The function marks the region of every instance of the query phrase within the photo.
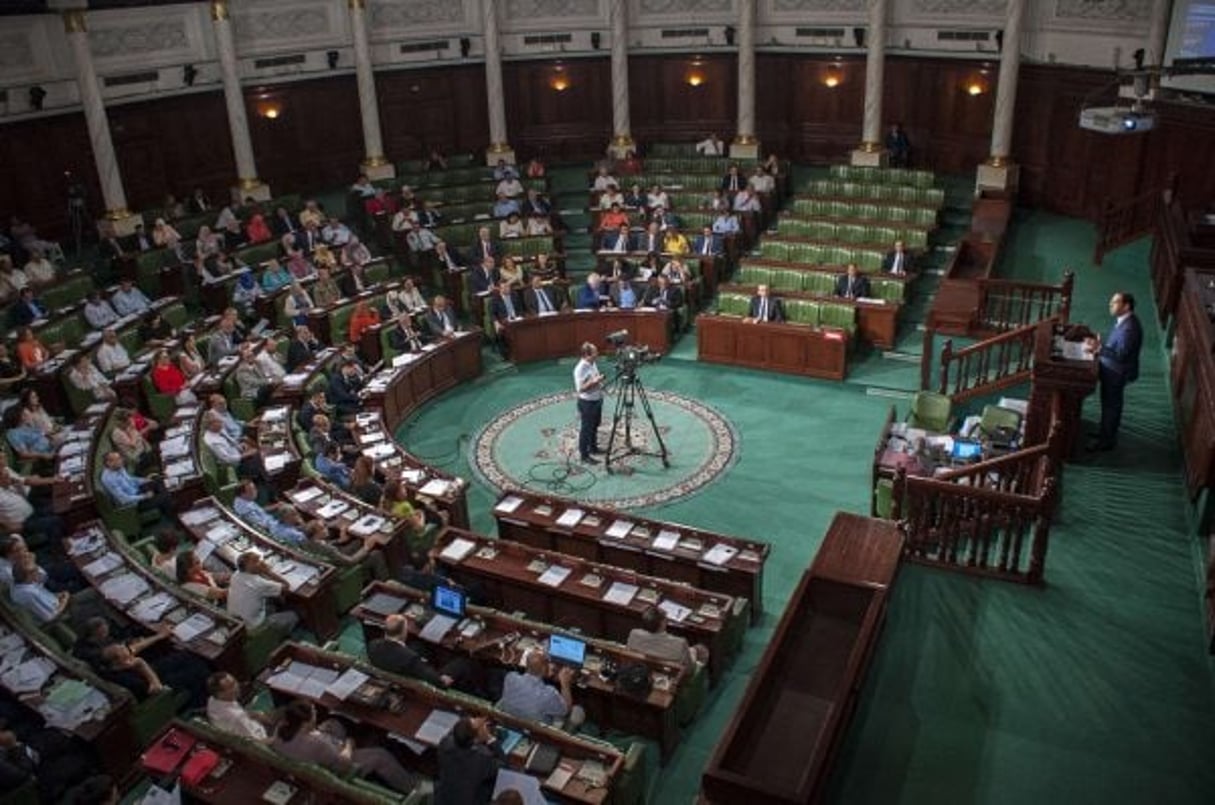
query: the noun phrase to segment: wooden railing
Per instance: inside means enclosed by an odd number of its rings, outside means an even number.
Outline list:
[[[1049,477],[1043,482],[1041,495],[1033,496],[962,484],[954,481],[908,476],[902,470],[895,478],[892,516],[900,520],[906,536],[905,557],[912,561],[1005,580],[1036,584],[1042,581],[1055,500],[1055,478]]]
[[[1108,199],[1097,221],[1097,238],[1094,253],[1094,264],[1101,265],[1105,254],[1153,230],[1160,204],[1171,197],[1177,186],[1177,175],[1171,174],[1164,188],[1155,188],[1134,198],[1117,203]]]
[[[954,352],[951,339],[947,339],[941,353],[937,391],[952,398],[955,403],[1029,381],[1032,368],[1038,324],[1034,322]]]
[[[1067,323],[1069,314],[1075,275],[1069,270],[1064,273],[1063,283],[1056,285],[997,279],[983,279],[978,282],[980,295],[977,327],[981,330],[1004,332],[1055,317],[1062,323]]]
[[[945,471],[935,475],[935,479],[994,491],[1037,497],[1043,494],[1047,480],[1055,476],[1058,466],[1058,443],[1060,436],[1057,426],[1046,442],[973,464]]]

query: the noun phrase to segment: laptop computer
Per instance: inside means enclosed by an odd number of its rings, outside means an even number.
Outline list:
[[[954,462],[966,462],[977,461],[982,458],[982,444],[978,442],[958,439],[954,439],[950,457]]]
[[[422,639],[435,643],[441,642],[447,633],[465,616],[466,596],[461,590],[443,585],[437,585],[432,589],[431,604],[434,614],[422,629],[419,635]]]
[[[549,636],[548,647],[548,654],[551,660],[569,666],[580,669],[582,668],[586,657],[586,645],[585,641],[565,635],[553,634]]]

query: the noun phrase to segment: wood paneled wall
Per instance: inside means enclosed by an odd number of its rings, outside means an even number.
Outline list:
[[[1108,136],[1079,130],[1077,122],[1081,105],[1114,98],[1112,75],[1101,71],[1026,64],[1021,71],[1013,151],[1022,168],[1022,201],[1064,213],[1093,217],[1105,203],[1161,186],[1171,173],[1179,172],[1184,198],[1215,197],[1215,172],[1199,169],[1194,160],[1215,151],[1215,111],[1195,106],[1160,105],[1158,129],[1145,136]],[[348,183],[364,153],[354,77],[340,77],[246,89],[246,99],[259,172],[276,192],[305,191]],[[110,119],[131,208],[155,206],[168,190],[180,194],[199,183],[217,198],[235,178],[222,94],[214,92],[111,108]],[[860,140],[864,76],[864,59],[762,53],[757,60],[757,130],[765,149],[800,160],[824,163],[843,161]],[[885,77],[884,119],[902,122],[912,141],[914,164],[946,173],[969,173],[988,155],[997,64],[943,59],[891,57]],[[601,155],[612,131],[610,60],[600,57],[560,61],[507,62],[503,67],[509,139],[522,158],[537,154],[555,160]],[[487,143],[487,105],[482,67],[468,66],[382,72],[376,79],[386,152],[395,160],[421,157],[432,143],[449,152],[480,151]],[[631,121],[638,142],[692,140],[714,130],[729,140],[736,126],[736,60],[731,56],[662,55],[630,58]],[[0,212],[24,215],[52,234],[62,229],[66,208],[63,170],[73,170],[86,180],[95,212],[102,208],[82,114],[73,114],[5,126],[0,137]],[[273,120],[260,114],[268,103],[280,109]],[[976,82],[986,90],[973,96],[967,88]]]

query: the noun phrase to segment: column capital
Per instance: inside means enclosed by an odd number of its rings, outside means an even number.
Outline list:
[[[85,11],[80,9],[72,9],[62,13],[64,28],[66,33],[83,33],[87,32],[87,28]]]
[[[212,20],[217,22],[227,20],[230,18],[229,0],[210,0],[210,15]]]

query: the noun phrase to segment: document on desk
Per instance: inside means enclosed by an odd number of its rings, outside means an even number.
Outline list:
[[[552,565],[538,578],[538,582],[543,585],[553,587],[558,587],[568,578],[573,569],[557,565]]]
[[[326,688],[327,692],[344,701],[370,679],[368,675],[353,667],[348,669]]]
[[[292,592],[296,591],[319,575],[319,571],[314,567],[308,565],[294,564],[286,573],[280,573]]]
[[[395,454],[395,448],[392,443],[385,442],[381,442],[363,449],[361,453],[373,459],[385,458]]]
[[[717,566],[722,566],[738,554],[738,549],[732,546],[723,543],[715,546],[705,553],[702,558],[705,562]]]
[[[311,486],[306,488],[289,494],[292,501],[298,504],[303,504],[323,494],[323,490],[318,486]]]
[[[418,494],[433,497],[441,497],[449,493],[451,486],[447,480],[443,479],[435,478],[426,483],[422,488],[418,490]]]
[[[435,709],[430,714],[414,735],[414,739],[431,746],[437,746],[447,735],[459,721],[459,717],[456,713]]]
[[[217,508],[208,506],[203,508],[193,509],[183,513],[178,517],[186,526],[198,526],[215,518],[219,513]]]
[[[513,495],[504,499],[495,506],[494,510],[496,513],[509,514],[514,513],[523,502],[523,498]]]
[[[680,623],[693,613],[691,609],[676,602],[669,600],[663,600],[658,604],[658,608],[667,615],[671,622]]]
[[[652,543],[652,547],[657,550],[666,551],[674,551],[678,545],[680,538],[679,533],[669,530],[661,530]]]
[[[287,453],[278,453],[264,457],[263,462],[263,466],[268,473],[274,473],[284,468],[287,464],[290,457]]]
[[[401,472],[401,477],[407,484],[416,485],[425,480],[426,474],[424,470],[418,469],[408,469]]]
[[[379,530],[384,523],[384,519],[377,515],[369,514],[364,516],[350,526],[349,532],[359,537],[367,537]]]
[[[214,628],[215,624],[214,620],[204,613],[198,612],[177,625],[173,630],[174,637],[183,642],[188,642]]]
[[[39,709],[48,726],[66,730],[74,730],[80,725],[109,710],[109,701],[103,693],[81,680],[65,678],[61,678],[48,692]]]
[[[79,537],[68,538],[68,554],[72,556],[79,556],[91,553],[104,545],[105,539],[101,534],[91,530],[90,532]]]
[[[106,574],[124,564],[122,556],[115,551],[108,551],[107,553],[83,566],[82,571],[85,575],[91,578],[95,578]]]
[[[631,522],[626,520],[615,520],[609,528],[605,531],[605,536],[615,539],[625,539],[635,525]]]
[[[162,457],[167,459],[187,455],[191,452],[190,440],[188,436],[179,436],[161,442],[160,449]]]
[[[346,511],[350,507],[347,502],[340,500],[332,500],[320,508],[317,513],[317,516],[323,519],[329,519],[337,516]]]
[[[141,576],[128,572],[109,579],[98,587],[98,591],[109,601],[124,606],[145,593],[149,588],[148,584]]]
[[[556,524],[565,528],[573,528],[581,521],[585,514],[583,510],[579,508],[570,508],[563,512],[563,514],[556,520]]]
[[[622,582],[614,582],[604,596],[604,601],[623,606],[629,606],[637,594],[639,589],[636,585],[629,584]]]
[[[177,599],[165,590],[143,599],[130,610],[131,616],[141,622],[147,624],[156,623],[171,608],[177,604]]]
[[[2,678],[4,685],[11,693],[18,695],[37,692],[41,689],[55,672],[57,667],[54,661],[46,657],[34,657],[17,665],[4,674]]]
[[[299,692],[308,698],[321,699],[329,688],[340,678],[340,671],[333,669],[314,667],[311,673],[300,683]]]
[[[476,542],[461,538],[456,538],[440,552],[440,558],[456,563],[461,562],[471,554],[476,547]]]

